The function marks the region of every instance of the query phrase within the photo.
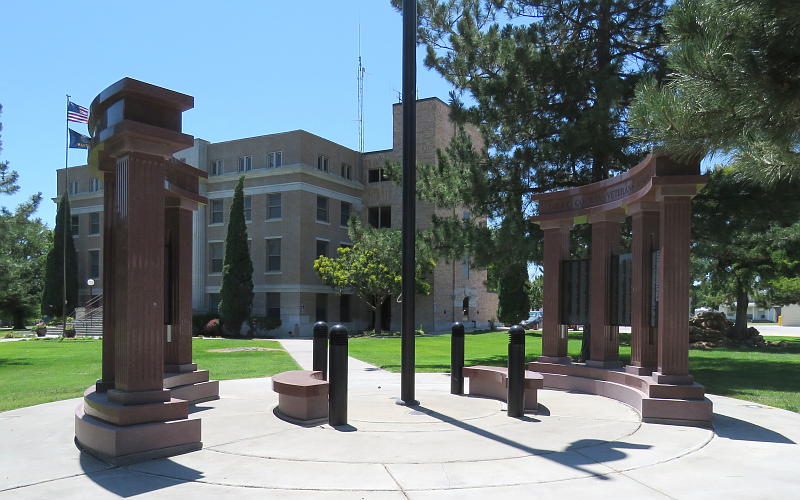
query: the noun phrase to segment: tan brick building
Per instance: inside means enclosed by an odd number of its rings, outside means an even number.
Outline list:
[[[400,161],[402,140],[401,105],[393,106],[394,127],[392,150],[361,153],[301,130],[215,143],[196,138],[194,146],[175,155],[189,164],[209,172],[208,180],[201,186],[210,203],[195,213],[193,251],[193,305],[195,312],[214,311],[218,302],[228,215],[235,185],[241,175],[245,175],[245,212],[254,276],[253,315],[281,317],[282,326],[272,334],[309,336],[314,321],[343,322],[352,330],[365,329],[372,323],[369,310],[356,295],[339,295],[322,283],[311,264],[319,254],[334,256],[338,246],[350,244],[345,223],[351,213],[376,226],[401,228],[401,188],[383,179],[382,170],[387,160]],[[468,327],[484,328],[496,320],[497,296],[485,290],[486,271],[470,267],[468,256],[458,262],[438,262],[431,280],[431,295],[417,297],[417,324],[426,331],[447,331],[453,321],[465,321]],[[88,297],[87,278],[95,279],[94,294],[102,293],[102,187],[86,166],[69,169],[69,186],[79,270],[82,297]],[[417,101],[417,162],[434,163],[437,148],[446,147],[456,130],[448,118],[448,106],[437,98]],[[393,300],[386,303],[380,316],[384,328],[399,329],[400,304]],[[417,226],[428,227],[433,212],[454,213],[454,208],[439,209],[420,201],[417,210]],[[64,189],[64,169],[58,171],[59,193]],[[458,209],[457,215],[470,216]]]

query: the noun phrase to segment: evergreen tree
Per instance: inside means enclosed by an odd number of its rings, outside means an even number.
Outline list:
[[[771,181],[800,176],[800,21],[800,3],[794,0],[677,0],[665,19],[670,74],[663,86],[651,80],[640,87],[631,114],[641,136],[662,146],[672,153],[679,153],[688,158],[697,158],[716,152],[754,180]]]
[[[220,320],[227,336],[238,336],[240,332],[242,323],[250,317],[253,297],[253,267],[249,252],[247,241],[247,232],[244,215],[244,176],[241,176],[235,190],[229,216],[222,276],[221,299],[219,305]]]
[[[800,297],[792,294],[792,284],[797,283],[800,276],[800,199],[797,195],[800,190],[800,182],[782,186],[770,187],[749,182],[732,174],[732,168],[712,172],[708,183],[694,201],[692,258],[697,305],[717,306],[721,303],[737,303],[737,309],[734,330],[741,336],[747,327],[747,306],[751,298],[775,299],[780,305]]]
[[[66,193],[64,193],[59,203],[51,248],[46,259],[45,279],[41,305],[43,315],[50,317],[61,317],[69,314],[77,307],[78,295],[77,257],[71,231],[71,214],[69,201]],[[64,299],[64,275],[66,271],[66,305]]]
[[[41,200],[41,193],[38,193],[12,211],[4,207],[0,208],[0,312],[11,318],[14,328],[21,329],[25,327],[25,320],[38,313],[41,298],[45,255],[49,247],[50,231],[39,218],[31,219]],[[0,162],[0,194],[12,194],[19,189],[17,172],[10,170],[7,162]]]
[[[427,47],[426,65],[438,72],[456,88],[451,94],[451,116],[458,124],[478,127],[483,150],[469,152],[475,142],[466,132],[458,133],[450,147],[439,155],[438,165],[420,169],[419,196],[435,201],[443,190],[453,190],[453,197],[463,202],[474,216],[472,221],[501,221],[500,231],[454,219],[434,219],[433,246],[438,249],[465,244],[483,268],[493,260],[497,276],[516,283],[500,283],[499,291],[525,290],[527,261],[541,262],[541,231],[527,219],[536,212],[529,195],[601,180],[613,173],[627,170],[643,157],[644,151],[630,140],[627,122],[628,109],[637,82],[646,75],[661,77],[663,0],[642,0],[634,3],[617,0],[423,0],[418,3],[420,16],[419,41]],[[392,0],[399,9],[400,0]]]
[[[528,317],[529,309],[529,296],[528,298],[529,286],[528,281],[519,279],[520,275],[527,276],[527,265],[523,262],[518,262],[516,269],[512,266],[506,267],[506,276],[501,277],[499,284],[498,297],[499,301],[498,310],[498,319],[503,323],[507,325],[513,325],[518,324]]]

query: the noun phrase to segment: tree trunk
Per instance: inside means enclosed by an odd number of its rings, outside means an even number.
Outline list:
[[[736,281],[736,290],[737,302],[735,323],[732,329],[735,338],[744,338],[747,327],[747,313],[749,300],[749,296],[747,288],[742,280],[738,279]]]
[[[20,309],[16,309],[13,313],[13,329],[25,329],[25,318],[24,311]]]

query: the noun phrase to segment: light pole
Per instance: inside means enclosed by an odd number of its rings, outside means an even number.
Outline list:
[[[90,278],[89,278],[86,283],[89,286],[90,290],[90,294],[89,301],[87,301],[87,304],[91,302],[93,298],[93,287],[95,283],[94,279]],[[94,315],[92,315],[92,326],[94,326]],[[84,315],[88,314],[85,310]]]

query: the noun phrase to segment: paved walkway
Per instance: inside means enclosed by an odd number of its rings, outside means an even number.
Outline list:
[[[715,430],[640,423],[637,413],[625,405],[602,397],[548,390],[540,392],[541,413],[514,420],[504,415],[505,404],[493,400],[449,395],[449,378],[442,374],[417,374],[416,394],[422,405],[413,409],[394,404],[399,391],[399,376],[350,358],[349,427],[299,427],[276,418],[272,411],[277,401],[267,378],[225,381],[220,384],[221,400],[199,404],[193,416],[202,418],[204,447],[202,451],[125,467],[112,467],[80,453],[73,445],[72,412],[79,398],[0,413],[0,499],[79,498],[156,498],[405,499],[430,499],[645,498],[750,499],[800,496],[800,446],[800,414],[714,395]],[[304,368],[311,364],[311,341],[289,340],[282,343]]]

